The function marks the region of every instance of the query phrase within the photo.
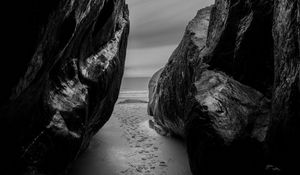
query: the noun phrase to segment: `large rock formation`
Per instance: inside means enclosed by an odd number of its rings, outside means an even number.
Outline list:
[[[271,127],[268,133],[268,146],[269,144],[271,158],[270,159],[271,163],[281,168],[287,174],[300,174],[299,164],[295,160],[300,157],[300,144],[299,140],[300,126],[299,128],[300,120],[300,0],[275,0],[274,5],[273,37],[274,39],[274,78],[272,102],[272,113],[270,114],[272,119]]]
[[[211,7],[204,8],[206,9],[199,10],[195,18],[187,26],[183,39],[171,56],[166,66],[161,70],[154,74],[154,75],[150,81],[149,88],[149,102],[148,110],[149,114],[154,116],[155,122],[158,124],[157,127],[161,126],[160,130],[164,130],[163,133],[174,133],[183,136],[184,125],[185,103],[187,95],[190,89],[189,88],[192,82],[193,67],[197,64],[199,54],[205,45],[207,31],[209,23],[209,19]]]
[[[0,174],[64,174],[72,162],[88,145],[91,138],[105,123],[109,119],[118,96],[124,69],[127,41],[129,30],[128,8],[124,0],[49,0],[45,1],[31,0],[16,5],[15,12],[24,21],[12,19],[11,23],[25,24],[20,26],[20,33],[14,33],[14,25],[6,25],[11,27],[10,35],[12,40],[16,37],[20,42],[8,48],[12,59],[4,60],[4,65],[11,69],[1,73],[1,81],[6,82],[1,92],[0,111],[1,144],[0,148],[1,162]]]
[[[155,91],[150,91],[149,100],[149,108],[154,117],[156,130],[178,134],[186,138],[191,169],[194,174],[214,174],[218,173],[227,174],[262,174],[267,163],[277,166],[283,174],[290,174],[294,171],[299,171],[294,160],[299,154],[299,117],[300,92],[299,85],[300,63],[299,34],[300,8],[299,1],[293,0],[251,0],[247,1],[225,0],[217,0],[211,11],[206,43],[201,45],[197,44],[198,35],[206,26],[202,24],[203,18],[197,15],[188,26],[183,40],[174,52],[158,78],[154,79]],[[196,27],[191,30],[191,24]]]
[[[262,94],[256,90],[248,86],[243,85],[222,72],[208,70],[204,68],[200,74],[200,72],[195,75],[195,81],[192,86],[193,88],[186,102],[185,127],[184,127],[191,169],[194,174],[219,174],[223,173],[228,174],[261,174],[264,167],[262,162],[264,157],[262,153],[263,143],[266,137],[269,121],[269,108],[270,101]]]
[[[155,101],[157,98],[154,97],[157,86],[156,87],[158,79],[160,76],[160,75],[163,70],[163,68],[159,70],[151,77],[151,78],[148,85],[149,92],[148,97],[149,95],[149,99],[147,111],[149,115],[153,116],[153,111],[156,111],[157,106],[155,106],[157,103]]]

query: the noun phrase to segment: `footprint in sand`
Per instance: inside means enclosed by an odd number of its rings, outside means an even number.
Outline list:
[[[140,115],[129,115],[123,114],[125,115],[117,115],[120,122],[120,127],[124,129],[123,137],[125,137],[134,155],[132,160],[129,156],[128,161],[129,168],[120,172],[122,174],[137,174],[154,175],[158,174],[160,175],[167,174],[165,170],[168,166],[166,162],[162,160],[159,160],[159,144],[154,142],[156,142],[156,139],[154,136],[150,135],[141,127],[141,123],[149,120],[149,117],[144,114]]]
[[[191,175],[188,164],[188,160],[186,155],[185,148],[181,142],[175,140],[167,137],[163,137],[157,134],[153,129],[149,128],[149,120],[153,118],[146,115],[147,109],[147,104],[143,103],[132,104],[119,104],[115,106],[114,112],[111,118],[95,137],[96,144],[91,144],[88,150],[80,158],[71,174],[72,175],[96,175],[100,174],[119,175]]]

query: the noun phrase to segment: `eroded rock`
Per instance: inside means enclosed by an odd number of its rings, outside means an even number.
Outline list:
[[[193,66],[197,63],[199,54],[205,45],[207,31],[209,23],[210,11],[211,7],[204,8],[206,9],[199,10],[196,16],[188,25],[185,33],[181,42],[171,56],[166,66],[161,70],[154,74],[154,75],[150,81],[149,88],[149,100],[148,113],[153,115],[156,123],[161,126],[165,130],[164,132],[171,134],[175,134],[183,136],[184,124],[185,103],[187,94],[188,94],[190,85],[192,82]]]
[[[283,171],[283,174],[298,174],[300,173],[296,159],[300,156],[299,146],[300,147],[299,137],[300,129],[299,131],[300,115],[300,90],[299,86],[300,80],[300,1],[294,0],[274,0],[274,7],[273,35],[274,41],[274,78],[272,102],[272,111],[271,116],[272,120],[271,127],[268,133],[268,143],[270,150],[270,162]]]
[[[299,77],[300,73],[299,60],[299,22],[300,6],[297,0],[262,0],[256,1],[216,0],[211,12],[206,43],[199,45],[195,43],[198,33],[202,31],[206,32],[206,25],[200,22],[203,18],[197,15],[188,26],[183,39],[161,72],[158,78],[154,76],[150,84],[149,111],[154,117],[154,127],[161,128],[167,132],[183,136],[187,142],[191,169],[194,174],[254,174],[273,173],[291,174],[298,171],[294,160],[299,156],[299,130],[297,126],[299,122]],[[207,35],[203,35],[202,40],[205,41]],[[195,27],[191,30],[190,24]]]
[[[16,68],[16,76],[12,76],[14,82],[19,81],[11,94],[9,86],[6,91],[1,91],[1,106],[0,110],[1,118],[1,137],[4,141],[1,146],[1,174],[63,174],[67,172],[68,168],[78,155],[86,149],[92,136],[101,128],[110,117],[119,93],[121,81],[123,75],[129,29],[128,8],[123,0],[77,0],[42,2],[51,6],[37,5],[38,1],[32,0],[28,8],[24,14],[28,19],[41,15],[39,19],[29,24],[38,29],[28,32],[33,38],[42,31],[37,47],[33,42],[30,47],[36,47],[32,59],[28,53],[24,55],[27,61],[20,70]],[[36,6],[43,9],[37,10]]]
[[[223,73],[204,69],[201,74],[197,74],[191,96],[186,105],[187,110],[185,118],[185,135],[187,143],[187,147],[191,169],[194,174],[217,174],[221,173],[232,174],[261,174],[264,168],[263,161],[263,143],[265,140],[269,123],[270,100],[264,97],[264,95],[256,90],[240,83]]]
[[[156,107],[157,102],[155,100],[158,98],[155,98],[156,93],[155,93],[157,86],[157,82],[159,78],[161,73],[163,70],[163,68],[161,69],[154,74],[151,78],[148,85],[149,93],[148,95],[149,99],[147,111],[149,115],[153,116],[153,111],[156,111],[157,105]]]

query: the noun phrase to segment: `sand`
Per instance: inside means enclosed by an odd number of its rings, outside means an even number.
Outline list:
[[[130,98],[120,97],[114,110],[113,114],[110,119],[106,124],[95,136],[88,149],[75,163],[71,171],[71,175],[190,175],[190,173],[186,151],[183,141],[178,139],[160,136],[154,130],[149,128],[149,120],[151,117],[147,115],[147,99],[142,96]]]

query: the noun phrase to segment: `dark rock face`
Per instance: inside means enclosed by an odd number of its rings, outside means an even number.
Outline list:
[[[270,101],[264,97],[261,93],[251,88],[240,83],[223,73],[204,69],[203,68],[202,73],[198,73],[195,78],[192,93],[187,101],[186,108],[187,110],[185,118],[185,134],[191,169],[194,174],[219,174],[223,173],[230,174],[260,174],[263,168],[261,161],[263,161],[262,147],[262,143],[265,139],[267,132],[269,121],[268,113]]]
[[[273,42],[272,33],[273,15],[272,17],[273,4],[273,0],[263,0],[237,1],[233,0],[227,1],[221,0],[217,0],[211,14],[211,20],[208,33],[206,50],[202,54],[205,62],[215,69],[221,70],[235,79],[244,84],[253,87],[269,97],[271,96],[272,85],[274,77],[273,72],[274,68],[273,63]]]
[[[163,127],[159,130],[165,130],[164,133],[175,133],[183,136],[184,125],[184,121],[183,117],[185,112],[185,100],[189,90],[187,87],[191,85],[193,67],[196,63],[200,52],[204,48],[209,21],[209,16],[211,7],[208,7],[199,11],[194,19],[188,25],[182,41],[173,53],[165,67],[154,75],[149,84],[149,102],[148,111],[150,115],[153,114],[155,120],[158,125]]]
[[[38,1],[34,0],[29,2],[29,8],[20,12],[28,23],[24,28],[23,38],[37,39],[39,42],[32,41],[16,52],[25,51],[20,64],[12,68],[14,72],[10,81],[1,92],[0,121],[1,137],[4,142],[1,143],[1,174],[64,174],[72,162],[88,145],[91,138],[105,123],[109,118],[118,97],[121,81],[123,75],[129,29],[128,8],[123,0],[96,0]],[[14,63],[9,60],[8,65]]]
[[[300,1],[294,0],[275,0],[274,5],[274,23],[273,27],[274,49],[274,67],[275,71],[274,78],[272,108],[272,123],[268,135],[268,141],[270,148],[272,163],[282,169],[287,174],[299,174],[300,172],[296,159],[300,156],[300,152],[299,135],[300,131],[299,127],[300,119],[300,59]]]
[[[153,78],[156,83],[150,82],[149,111],[155,117],[153,126],[163,133],[173,133],[181,135],[186,139],[191,169],[194,174],[264,174],[266,164],[272,164],[270,169],[278,171],[278,166],[282,174],[291,174],[291,172],[298,172],[295,160],[299,154],[299,120],[300,114],[299,110],[300,98],[299,84],[300,66],[299,36],[300,6],[297,0],[258,0],[241,1],[231,0],[217,0],[211,10],[206,43],[202,44],[196,44],[199,39],[197,33],[206,32],[207,26],[202,24],[203,17],[198,14],[189,25],[181,42],[158,77]],[[203,35],[200,40],[205,41],[207,35]],[[195,27],[191,30],[191,23]]]
[[[161,69],[155,73],[150,80],[148,86],[149,92],[148,96],[149,96],[148,108],[147,111],[149,115],[153,116],[153,111],[156,111],[157,106],[154,105],[157,104],[157,103],[153,100],[158,99],[154,97],[157,86],[156,87],[158,79],[159,78],[161,73],[164,70],[162,69]]]

